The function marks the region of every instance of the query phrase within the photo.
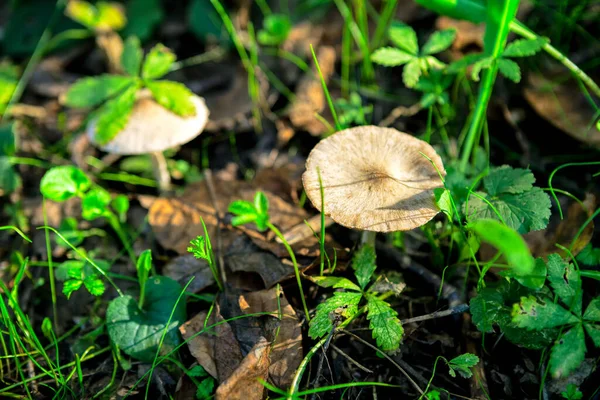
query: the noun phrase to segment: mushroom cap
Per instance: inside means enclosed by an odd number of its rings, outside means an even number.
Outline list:
[[[319,142],[311,152],[306,163],[306,170],[303,175],[303,184],[308,197],[316,208],[321,210],[320,186],[317,169],[320,171],[324,193],[325,211],[335,222],[346,227],[379,232],[402,231],[416,228],[431,220],[439,211],[434,199],[433,189],[443,186],[439,173],[444,176],[445,172],[441,158],[429,144],[408,134],[393,129],[374,126],[362,126],[341,131]],[[425,157],[421,153],[430,158],[435,166]]]
[[[99,148],[109,153],[125,155],[143,154],[163,151],[178,145],[186,143],[198,136],[203,130],[208,120],[209,112],[203,99],[195,94],[190,97],[196,108],[196,115],[189,117],[183,117],[179,116],[160,105],[149,96],[142,93],[138,98],[125,128],[112,140]],[[98,145],[95,139],[96,129],[96,120],[92,120],[87,127],[87,134],[93,144]]]

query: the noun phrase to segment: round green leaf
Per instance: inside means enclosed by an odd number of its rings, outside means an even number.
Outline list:
[[[130,296],[124,296],[114,299],[109,305],[106,316],[108,333],[111,339],[123,352],[141,361],[150,362],[154,359],[164,330],[173,310],[172,317],[160,351],[163,354],[173,349],[180,341],[177,327],[184,322],[186,318],[185,302],[182,297],[174,310],[175,305],[182,289],[176,281],[163,276],[154,276],[148,281],[145,288],[144,310],[139,308],[136,300]]]
[[[91,182],[87,176],[80,170],[73,166],[61,166],[50,169],[42,178],[40,184],[40,191],[45,198],[55,201],[61,202],[77,195],[81,195],[90,187]]]

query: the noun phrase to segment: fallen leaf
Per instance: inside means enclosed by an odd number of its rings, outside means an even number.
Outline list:
[[[262,337],[251,350],[231,376],[218,387],[216,391],[215,398],[225,400],[259,400],[263,399],[265,388],[258,379],[267,380],[270,361],[269,356],[271,349],[266,339]]]
[[[190,284],[187,289],[190,292],[197,293],[214,284],[215,282],[214,278],[207,261],[202,259],[196,259],[192,254],[187,254],[175,258],[165,265],[162,271],[162,274],[175,280],[183,286],[193,277],[195,278]]]
[[[577,83],[572,78],[565,80],[555,76],[549,77],[536,73],[531,73],[527,79],[527,85],[523,92],[526,99],[531,106],[537,113],[556,127],[573,137],[593,147],[600,148],[600,132],[596,123],[597,115]],[[598,98],[593,99],[598,104]]]

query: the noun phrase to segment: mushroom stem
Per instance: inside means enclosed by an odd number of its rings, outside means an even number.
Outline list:
[[[116,32],[110,31],[98,31],[96,37],[96,42],[98,46],[103,52],[107,60],[109,73],[116,74],[123,73],[120,60],[123,49],[123,42],[120,36]]]
[[[369,245],[375,248],[376,236],[377,232],[373,231],[362,231],[361,245]]]
[[[167,163],[165,158],[162,152],[151,152],[150,155],[152,162],[154,175],[158,183],[159,188],[160,192],[165,192],[171,190],[171,181],[169,172],[167,167]]]

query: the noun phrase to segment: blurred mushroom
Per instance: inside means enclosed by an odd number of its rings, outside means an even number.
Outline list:
[[[112,154],[127,155],[149,154],[152,160],[154,172],[161,191],[166,191],[170,189],[171,181],[163,151],[188,142],[201,134],[207,122],[209,113],[204,101],[200,96],[192,95],[191,100],[197,109],[195,115],[190,117],[180,117],[160,105],[152,99],[149,91],[143,90],[138,93],[137,101],[126,125],[113,140],[104,145],[99,146],[102,150]],[[98,146],[96,139],[96,120],[92,120],[87,127],[87,134],[92,142]]]
[[[321,141],[311,152],[306,163],[306,171],[303,175],[303,182],[306,193],[315,207],[321,211],[321,200],[319,178],[320,172],[324,194],[325,213],[340,225],[371,232],[385,232],[410,230],[425,224],[439,212],[434,199],[433,189],[442,186],[440,175],[446,175],[441,158],[429,144],[408,134],[393,129],[374,126],[362,126],[341,131]],[[365,242],[374,242],[374,233],[366,233]]]

